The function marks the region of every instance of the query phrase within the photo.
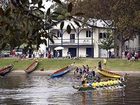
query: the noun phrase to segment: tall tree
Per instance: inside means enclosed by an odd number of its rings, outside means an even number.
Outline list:
[[[108,26],[110,27],[114,27],[115,28],[114,32],[116,40],[118,39],[119,41],[118,45],[115,46],[119,46],[119,54],[121,57],[121,52],[123,48],[124,50],[124,43],[129,40],[133,39],[139,32],[140,34],[140,4],[139,0],[72,0],[72,1],[75,5],[73,12],[77,11],[79,12],[83,12],[85,17],[85,18],[89,18],[102,19],[103,21],[108,20],[112,20],[112,24]]]
[[[29,2],[28,0],[9,0],[9,1],[6,5],[6,7],[7,8],[2,8],[3,6],[0,8],[0,41],[1,41],[0,45],[0,49],[2,49],[8,44],[10,44],[11,48],[11,49],[17,46],[19,46],[23,43],[27,43],[28,45],[28,47],[32,47],[32,44],[36,44],[37,46],[38,47],[40,43],[44,42],[46,40],[42,40],[41,37],[42,36],[46,38],[49,38],[52,42],[52,35],[49,34],[47,30],[51,28],[51,26],[55,25],[55,23],[51,17],[50,16],[50,10],[49,8],[46,14],[44,11],[41,10],[45,7],[42,4],[43,1],[41,0],[33,0]],[[62,2],[59,0],[54,0],[55,2],[60,3]],[[1,4],[4,5],[5,5],[5,4]]]
[[[67,20],[71,21],[72,17],[74,19],[71,13],[73,5],[70,2],[66,5],[59,0],[52,0],[56,3],[62,6],[62,11],[56,12],[55,10],[51,11],[50,7],[46,12],[41,9],[44,9],[43,2],[44,0],[9,0],[8,4],[6,4],[6,7],[7,8],[0,8],[0,32],[1,30],[0,37],[1,42],[0,45],[0,49],[3,49],[8,43],[11,47],[11,49],[17,46],[19,46],[23,43],[27,43],[27,47],[32,47],[32,44],[36,44],[38,48],[41,43],[46,42],[46,40],[40,38],[43,37],[47,38],[53,42],[53,36],[56,36],[52,33],[48,33],[50,32],[48,30],[52,28],[52,26],[57,25],[55,24],[61,23],[60,28],[62,29],[64,25],[64,24],[63,20]],[[67,32],[70,33],[71,31],[71,27],[73,27],[72,23],[70,27],[70,25],[67,26]],[[76,25],[78,25],[79,27],[79,23],[75,21],[74,21]],[[5,5],[5,4],[1,4],[4,5]]]

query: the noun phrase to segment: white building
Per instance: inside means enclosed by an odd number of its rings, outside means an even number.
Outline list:
[[[125,49],[128,50],[133,51],[131,50],[140,51],[140,35],[138,35],[132,40],[126,41],[125,44]]]
[[[53,51],[53,56],[56,57],[56,53],[55,49],[54,51],[55,47],[61,46],[65,48],[64,49],[59,51],[61,57],[66,57],[68,54],[69,51],[72,57],[107,57],[107,53],[106,50],[100,49],[99,46],[99,42],[102,38],[106,37],[107,29],[104,22],[100,20],[94,23],[95,27],[93,28],[87,28],[89,27],[84,28],[80,28],[76,27],[76,31],[72,30],[70,34],[67,33],[66,30],[67,23],[65,23],[63,30],[60,30],[60,24],[56,27],[55,27],[50,31],[52,31],[57,34],[57,38],[52,38],[54,39],[54,43],[50,43],[52,42],[48,41],[48,48],[52,53]]]

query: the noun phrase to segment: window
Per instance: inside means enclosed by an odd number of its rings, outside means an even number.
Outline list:
[[[107,34],[105,33],[103,33],[103,38],[107,38]]]
[[[86,37],[91,37],[91,33],[92,34],[90,30],[87,30],[86,33]]]
[[[99,33],[99,39],[106,38],[108,37],[108,33]]]
[[[70,41],[71,43],[75,43],[75,34],[70,34]]]
[[[99,39],[103,38],[102,33],[99,33]]]
[[[62,37],[62,35],[58,29],[57,33],[57,37]]]

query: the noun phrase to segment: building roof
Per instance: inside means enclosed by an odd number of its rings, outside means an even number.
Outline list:
[[[96,20],[98,19],[91,19],[93,20],[89,19],[86,23],[86,26],[85,26],[81,28],[87,28],[87,26],[90,27],[103,28],[109,28],[109,24],[110,25],[113,23],[109,20],[106,20],[104,21],[100,19]],[[64,25],[63,29],[67,29],[68,24],[69,25],[73,28],[74,25],[75,29],[79,28],[79,27],[74,21],[64,20]],[[53,29],[60,29],[60,27],[61,23],[59,23],[55,26],[53,26]],[[80,22],[78,23],[82,26],[82,22]],[[73,26],[72,27],[72,25],[73,25]]]

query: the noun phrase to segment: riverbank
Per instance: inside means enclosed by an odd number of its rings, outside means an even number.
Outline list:
[[[49,76],[55,71],[53,70],[49,70],[41,71],[37,70],[35,71],[34,71],[30,74],[28,75],[30,75],[41,76],[39,75],[44,76]],[[128,74],[126,75],[130,76],[135,76],[140,77],[140,71],[111,71],[114,72],[118,73],[122,75]],[[15,70],[17,71],[13,71],[8,74],[8,75],[13,76],[27,75],[26,74],[24,70]],[[73,71],[68,74],[68,75],[72,75],[73,73]],[[97,73],[97,72],[96,71],[96,73]]]
[[[71,59],[61,59],[63,58],[57,59],[49,59],[45,58],[44,60],[44,58],[36,59],[20,59],[14,58],[2,59],[1,57],[0,62],[0,68],[10,64],[14,64],[14,71],[23,70],[25,70],[34,60],[38,60],[39,62],[39,66],[38,64],[37,70],[45,69],[43,70],[48,71],[50,70],[55,71],[60,69],[73,63],[74,65],[82,68],[83,65],[88,65],[90,69],[95,69],[95,65],[97,67],[99,61],[103,61],[103,59],[87,58]],[[111,71],[140,71],[140,60],[135,62],[130,62],[125,59],[108,59],[107,62],[107,64],[105,68],[106,68]]]

